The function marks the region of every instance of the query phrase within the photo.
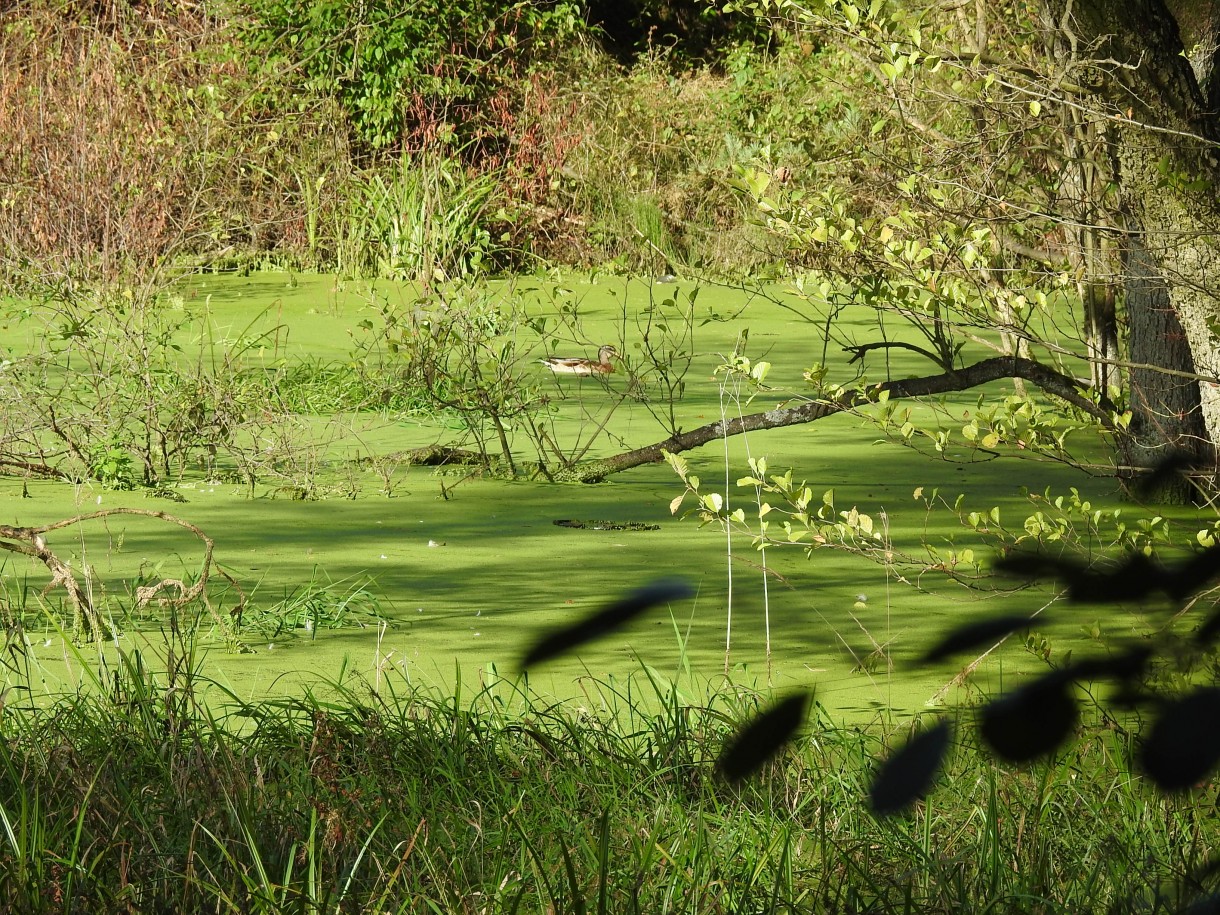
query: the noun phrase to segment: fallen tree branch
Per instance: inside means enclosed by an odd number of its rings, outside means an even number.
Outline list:
[[[1004,378],[1021,378],[1094,417],[1106,429],[1115,430],[1111,416],[1084,394],[1085,388],[1074,379],[1034,360],[1013,356],[998,356],[952,371],[910,379],[887,381],[844,391],[832,399],[814,400],[708,424],[689,431],[679,431],[662,441],[606,458],[584,463],[556,475],[557,479],[592,483],[604,481],[609,476],[644,464],[661,462],[664,452],[682,453],[720,439],[761,430],[810,423],[875,402],[885,392],[891,400],[934,395],[961,391]]]
[[[121,507],[92,512],[44,525],[32,527],[0,525],[0,549],[31,557],[43,563],[51,573],[51,579],[43,593],[62,585],[68,593],[74,612],[73,635],[83,632],[92,641],[114,638],[114,633],[96,609],[68,563],[58,557],[47,543],[46,534],[88,521],[122,514],[153,518],[183,527],[204,544],[204,554],[199,575],[194,584],[188,586],[179,579],[165,579],[136,589],[137,606],[142,607],[155,600],[163,606],[177,607],[200,599],[227,637],[230,633],[230,627],[208,600],[207,590],[213,570],[237,590],[240,599],[232,615],[239,619],[245,603],[245,594],[237,581],[214,561],[214,541],[195,525],[173,515],[160,511]]]
[[[26,474],[35,474],[51,478],[70,481],[74,479],[73,475],[58,468],[44,464],[4,458],[0,458],[0,468],[13,468]],[[5,472],[1,469],[0,472]]]

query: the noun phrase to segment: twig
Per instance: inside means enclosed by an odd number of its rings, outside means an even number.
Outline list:
[[[84,629],[91,640],[111,639],[114,633],[97,611],[71,570],[70,564],[60,559],[47,544],[45,534],[89,521],[122,514],[153,518],[180,526],[195,535],[205,545],[199,578],[189,587],[181,580],[168,578],[136,589],[137,607],[143,607],[155,599],[163,606],[178,607],[195,600],[201,600],[227,637],[231,629],[207,599],[207,588],[213,570],[235,588],[240,598],[233,615],[238,619],[247,599],[239,583],[214,561],[214,541],[194,524],[162,511],[120,507],[88,513],[40,526],[27,527],[0,525],[0,549],[29,556],[45,564],[53,577],[43,593],[61,585],[67,590],[74,609],[74,630]],[[172,596],[164,593],[171,590],[177,593]]]

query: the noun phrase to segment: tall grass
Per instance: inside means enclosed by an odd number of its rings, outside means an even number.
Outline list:
[[[1174,911],[1197,893],[1220,834],[1210,808],[1214,785],[1187,796],[1163,797],[1129,773],[1130,738],[1118,730],[1091,728],[1055,761],[1022,771],[1002,768],[972,747],[959,750],[946,777],[953,783],[905,818],[875,819],[863,804],[873,759],[904,735],[838,727],[821,717],[788,754],[739,788],[713,776],[713,762],[726,736],[761,700],[748,691],[726,689],[690,704],[655,677],[641,676],[627,684],[588,681],[586,708],[549,705],[513,681],[498,680],[473,696],[440,696],[411,687],[388,670],[375,691],[351,678],[293,699],[203,705],[197,668],[181,664],[174,683],[158,682],[144,664],[129,662],[107,683],[44,707],[11,702],[0,720],[0,902],[11,911],[422,912],[727,912]]]
[[[457,160],[433,155],[403,156],[395,169],[367,172],[353,178],[345,211],[336,216],[337,267],[341,272],[417,281],[427,286],[476,273],[494,248],[486,225],[496,198],[496,183],[493,176],[469,174]]]

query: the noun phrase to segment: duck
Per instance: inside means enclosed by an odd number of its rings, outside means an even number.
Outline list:
[[[539,361],[556,374],[569,374],[583,376],[614,373],[615,368],[611,360],[619,356],[617,349],[611,345],[602,345],[598,352],[598,357],[596,361],[585,358],[548,357]]]

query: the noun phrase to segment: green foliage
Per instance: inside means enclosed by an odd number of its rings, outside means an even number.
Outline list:
[[[494,249],[488,227],[498,192],[494,176],[471,174],[456,160],[429,155],[403,156],[395,171],[370,171],[351,180],[346,213],[335,215],[336,258],[339,269],[348,274],[412,280],[426,285],[476,274],[490,259]]]
[[[238,632],[247,641],[257,636],[263,639],[304,638],[316,639],[320,631],[347,628],[365,628],[390,625],[381,610],[379,598],[365,582],[333,581],[315,569],[310,581],[294,589],[279,600],[269,604],[265,601],[252,600],[242,614]]]
[[[507,83],[520,75],[542,47],[570,40],[582,27],[576,5],[565,3],[506,2],[502,0],[427,1],[406,6],[386,0],[355,4],[338,0],[313,0],[307,4],[274,0],[246,0],[244,7],[250,19],[246,34],[261,69],[289,66],[299,74],[307,91],[338,98],[355,138],[375,149],[439,142],[464,145],[479,137],[479,129],[487,123],[479,115],[487,106],[501,101]]]
[[[370,340],[360,338],[350,357],[341,361],[310,358],[280,360],[270,371],[261,368],[249,370],[249,380],[264,388],[267,398],[274,397],[281,408],[289,413],[323,415],[340,413],[383,412],[399,415],[432,414],[435,406],[425,392],[416,390],[407,383],[400,367]]]
[[[372,412],[392,414],[439,410],[435,401],[410,385],[398,359],[370,337],[357,339],[347,359],[322,361],[286,357],[281,351],[285,328],[253,332],[263,314],[229,336],[217,333],[208,310],[177,295],[144,299],[130,289],[125,297],[85,296],[46,301],[11,314],[12,327],[37,342],[33,351],[15,356],[8,364],[0,390],[0,459],[54,476],[90,478],[112,488],[152,485],[201,469],[212,478],[221,475],[252,486],[256,478],[266,477],[313,492],[326,435],[301,424],[299,414],[321,415],[329,426],[343,421],[334,414]]]
[[[39,349],[14,362],[13,384],[4,390],[6,419],[0,450],[19,459],[43,461],[66,452],[73,474],[83,473],[110,486],[128,488],[135,482],[154,483],[205,453],[211,456],[238,442],[238,429],[256,409],[243,380],[244,361],[260,340],[210,347],[202,342],[197,361],[186,360],[177,338],[195,319],[184,311],[161,307],[130,288],[115,297],[91,296],[46,301],[17,320],[45,328]]]
[[[87,470],[89,477],[101,483],[107,488],[123,490],[130,489],[135,485],[136,479],[134,475],[135,465],[130,454],[122,446],[101,444],[90,450]]]
[[[888,562],[894,559],[892,548],[885,540],[884,531],[871,515],[860,511],[857,506],[841,510],[836,504],[833,488],[818,494],[805,482],[794,482],[791,469],[782,474],[767,474],[768,465],[765,457],[750,457],[749,461],[750,474],[735,481],[738,487],[757,494],[753,512],[756,527],[749,529],[756,549],[767,545],[802,544],[809,553],[821,546],[833,546],[850,550]],[[696,507],[690,511],[697,514],[703,524],[746,525],[746,511],[741,507],[728,511],[726,497],[718,492],[704,491],[699,476],[690,473],[685,462],[678,456],[666,452],[666,459],[683,480],[687,490],[671,503],[671,512],[676,513],[688,493],[696,498]]]
[[[429,253],[464,262],[441,267],[458,276],[475,261],[518,265],[540,259],[661,274],[685,265],[719,273],[774,268],[780,251],[724,180],[733,168],[761,160],[804,183],[824,141],[845,117],[841,93],[826,80],[822,51],[786,40],[766,23],[679,4],[647,7],[680,30],[737,22],[768,36],[769,52],[749,41],[727,46],[723,65],[683,63],[681,52],[656,45],[627,70],[594,45],[575,5],[486,1],[416,5],[252,2],[230,18],[179,11],[174,21],[132,6],[112,23],[98,10],[83,17],[56,0],[43,0],[16,10],[5,45],[4,93],[16,102],[0,114],[18,180],[0,203],[6,281],[42,287],[52,280],[112,280],[133,273],[158,283],[171,261],[222,268],[276,264],[428,279]],[[115,104],[105,112],[89,104],[81,87],[104,84]],[[77,132],[65,112],[88,109],[89,130]],[[126,36],[110,44],[88,41],[92,29]],[[89,220],[66,219],[68,212],[88,212]],[[146,155],[150,136],[158,154]]]
[[[526,373],[521,362],[538,345],[521,339],[517,332],[524,318],[516,297],[462,284],[448,284],[404,308],[386,300],[377,302],[377,317],[361,324],[376,344],[392,354],[406,386],[428,396],[436,410],[458,415],[476,446],[486,469],[491,470],[493,461],[502,463],[513,476],[518,470],[513,453],[513,440],[518,431],[528,431],[542,406],[535,373]]]
[[[842,75],[830,97],[842,99],[834,117],[840,130],[825,133],[815,181],[786,186],[765,158],[739,171],[734,185],[754,202],[758,218],[786,243],[791,261],[817,269],[804,283],[805,290],[840,310],[870,309],[876,326],[861,340],[827,322],[826,334],[854,353],[861,366],[900,347],[924,355],[934,370],[953,372],[976,346],[1039,361],[1070,377],[1081,373],[1072,360],[1086,357],[1086,334],[1073,325],[1083,277],[1097,265],[1081,263],[1080,244],[1071,233],[1074,218],[1069,205],[1070,169],[1057,169],[1054,148],[1063,144],[1064,122],[1043,103],[1048,91],[1019,36],[1031,25],[1021,15],[989,17],[991,41],[1023,61],[1004,70],[991,67],[982,55],[945,52],[979,40],[948,15],[898,4],[836,2],[820,8],[797,9],[785,4],[758,3],[761,15],[795,16],[798,41],[820,42],[823,66],[841,63]],[[987,428],[973,420],[962,427],[967,437],[984,449],[1017,440],[1022,448],[1064,456],[1063,437],[1035,418],[1011,416]],[[1103,406],[1086,421],[1095,428],[1102,412],[1111,412],[1110,391],[1098,389],[1084,396]],[[913,433],[930,435],[940,451],[944,437],[904,421],[897,426],[908,443]]]
[[[629,71],[607,67],[605,59],[586,53],[562,64],[569,83],[561,97],[574,103],[570,122],[582,124],[582,138],[567,154],[550,204],[587,222],[590,230],[573,252],[558,255],[655,275],[687,266],[720,274],[774,269],[782,249],[761,227],[752,223],[749,209],[726,182],[733,169],[763,159],[803,180],[820,123],[806,123],[819,98],[818,59],[782,42],[773,55],[756,53],[745,47],[734,49],[723,67],[704,66],[676,76],[671,55],[659,49],[637,60]]]
[[[202,705],[203,691],[225,692],[199,675],[191,646],[175,644],[179,673],[163,680],[138,653],[128,653],[108,681],[45,708],[10,699],[3,711],[6,742],[0,758],[0,896],[31,915],[63,911],[62,897],[92,911],[116,910],[136,897],[145,908],[218,912],[337,911],[459,911],[656,912],[682,910],[924,912],[1006,908],[1015,899],[1038,899],[1040,912],[1175,911],[1200,893],[1198,865],[1214,856],[1220,838],[1208,806],[1192,796],[1159,796],[1115,765],[1135,749],[1127,734],[1092,725],[1058,762],[1016,771],[974,751],[953,754],[944,777],[955,785],[906,817],[878,819],[861,808],[874,760],[914,730],[904,725],[875,734],[814,721],[810,734],[751,781],[732,787],[712,775],[712,765],[731,729],[766,701],[744,689],[726,689],[687,705],[655,679],[588,683],[590,708],[573,709],[532,699],[489,671],[490,686],[473,696],[439,697],[409,686],[392,668],[373,684],[350,678],[284,701],[248,702],[233,696],[227,713]]]

